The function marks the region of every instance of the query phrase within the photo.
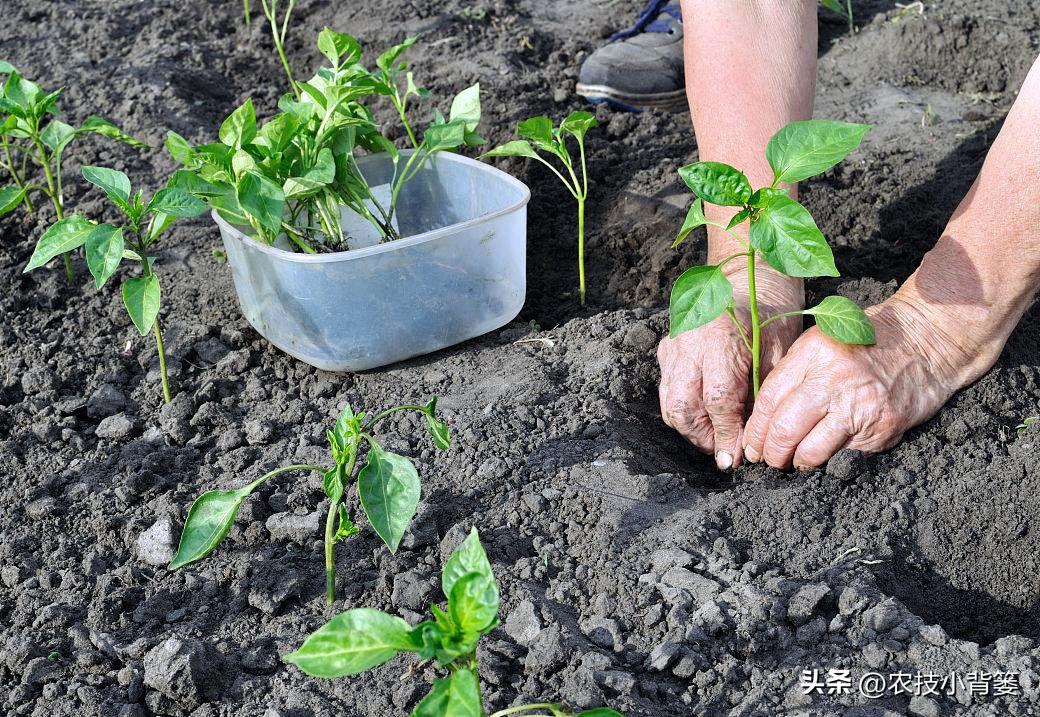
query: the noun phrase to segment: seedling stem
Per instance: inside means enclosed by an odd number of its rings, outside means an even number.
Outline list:
[[[755,277],[755,249],[750,249],[748,253],[748,269],[747,274],[749,297],[749,310],[751,318],[751,345],[752,367],[753,397],[757,398],[760,386],[760,351],[761,327],[758,307]]]
[[[263,12],[268,21],[276,51],[288,78],[290,87],[298,100],[301,96],[299,87],[294,78],[291,67],[284,50],[284,43],[287,35],[290,18],[297,0],[289,0],[284,16],[279,24],[278,13],[279,0],[261,0]],[[246,18],[250,17],[247,9]]]

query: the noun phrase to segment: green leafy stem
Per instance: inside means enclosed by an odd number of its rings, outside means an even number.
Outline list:
[[[0,90],[0,168],[6,171],[13,184],[0,187],[0,217],[24,205],[28,216],[34,212],[33,193],[42,194],[51,202],[57,221],[65,220],[62,158],[65,150],[73,140],[84,134],[94,133],[140,148],[148,146],[101,117],[91,116],[77,128],[59,119],[61,112],[57,104],[63,90],[45,91],[37,84],[25,78],[8,62],[0,61],[0,75],[6,75],[6,80]],[[67,252],[61,253],[69,283],[74,279],[71,261]],[[42,175],[42,183],[33,170],[34,166]]]
[[[772,322],[788,317],[812,315],[822,333],[845,344],[874,344],[875,329],[863,310],[849,299],[830,295],[813,308],[785,312],[763,319],[760,312],[756,282],[756,261],[760,258],[777,271],[791,277],[838,276],[831,249],[806,208],[790,197],[782,185],[796,183],[834,167],[859,146],[870,126],[866,125],[820,120],[793,122],[776,133],[767,144],[766,157],[774,173],[772,185],[754,191],[745,174],[727,164],[707,161],[680,167],[680,176],[696,196],[672,247],[678,247],[697,226],[712,226],[733,236],[745,249],[715,264],[693,267],[682,274],[673,285],[670,301],[670,336],[701,327],[726,312],[735,325],[752,358],[752,384],[755,397],[760,389],[761,331]],[[746,259],[750,332],[742,324],[735,311],[732,285],[723,269],[730,261]],[[703,203],[738,208],[726,226],[706,218]],[[743,223],[749,224],[747,241],[732,230]]]
[[[413,627],[402,618],[369,608],[356,608],[340,614],[307,638],[299,649],[283,658],[309,675],[321,678],[332,678],[356,675],[383,664],[401,653],[414,653],[423,661],[431,660],[448,674],[435,680],[430,691],[411,712],[412,717],[485,717],[478,675],[477,647],[480,639],[499,624],[500,597],[498,584],[475,527],[468,536],[447,560],[442,569],[441,586],[447,601],[446,609],[433,604],[430,618]],[[527,717],[572,717],[575,713],[560,704],[534,703],[502,709],[489,717],[504,717],[523,714]],[[607,707],[579,712],[577,717],[622,717]]]
[[[415,411],[421,414],[437,449],[446,450],[451,446],[449,426],[436,417],[436,396],[427,403],[400,405],[369,416],[365,412],[355,413],[349,403],[341,412],[332,428],[326,431],[333,461],[333,468],[311,465],[291,465],[272,471],[240,489],[207,491],[194,501],[187,515],[176,553],[169,566],[172,571],[209,556],[227,536],[242,503],[267,480],[290,471],[316,471],[323,474],[323,489],[329,501],[324,537],[326,599],[329,605],[334,602],[336,580],[334,545],[360,532],[343,502],[346,486],[353,480],[359,462],[363,463],[357,474],[357,486],[362,508],[372,527],[391,552],[395,553],[418,507],[421,489],[418,473],[413,463],[405,457],[383,449],[372,436],[376,426],[390,416],[403,411]],[[362,459],[361,454],[367,444],[367,451]]]
[[[577,242],[580,303],[584,306],[586,301],[585,258],[585,207],[588,194],[588,180],[584,139],[588,130],[598,125],[596,118],[588,112],[576,111],[567,116],[558,127],[554,127],[552,120],[544,116],[529,118],[518,123],[517,132],[523,139],[508,142],[485,153],[483,157],[517,156],[536,159],[551,170],[577,202]],[[566,135],[571,135],[576,141],[579,150],[580,182],[575,170],[575,162],[566,145]],[[554,165],[542,157],[538,149],[559,160],[566,174],[561,173]]]

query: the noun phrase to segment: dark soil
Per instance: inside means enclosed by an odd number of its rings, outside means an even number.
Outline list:
[[[528,302],[519,319],[501,331],[425,358],[358,375],[326,374],[290,359],[261,340],[240,316],[227,267],[211,257],[219,236],[209,220],[181,223],[159,258],[176,400],[161,404],[154,348],[132,330],[113,286],[94,292],[80,257],[74,287],[55,269],[21,273],[47,216],[5,218],[0,246],[0,498],[9,507],[0,518],[0,706],[10,715],[385,716],[407,714],[433,672],[403,657],[360,678],[316,682],[278,659],[337,611],[367,604],[415,619],[437,595],[439,565],[472,524],[479,527],[502,584],[503,624],[480,650],[486,704],[498,710],[520,700],[562,699],[579,708],[609,703],[631,716],[728,715],[1022,715],[1040,712],[1040,471],[1038,430],[1013,428],[1040,405],[1040,339],[1033,311],[1014,335],[996,367],[890,453],[870,458],[843,451],[823,471],[791,475],[755,467],[724,476],[659,421],[654,347],[665,326],[664,297],[679,269],[699,259],[697,241],[678,254],[667,248],[688,197],[674,170],[696,155],[686,114],[622,114],[600,107],[601,129],[591,132],[590,307],[580,311],[575,297],[574,208],[545,171],[517,160],[500,165],[531,185]],[[1027,0],[926,3],[923,14],[877,0],[859,5],[860,33],[845,37],[840,22],[822,15],[818,116],[874,123],[861,153],[803,189],[805,200],[834,244],[844,278],[811,282],[812,294],[840,292],[865,302],[882,299],[913,270],[968,187],[1038,47],[1040,8]],[[198,141],[214,136],[218,121],[248,95],[269,112],[284,82],[261,23],[243,29],[239,3],[190,0],[135,3],[7,0],[0,15],[0,53],[48,86],[68,88],[62,107],[75,120],[100,113],[159,145],[167,127]],[[560,115],[582,105],[571,93],[580,59],[639,10],[635,0],[565,4],[546,0],[301,2],[290,54],[298,67],[314,64],[313,37],[323,24],[354,33],[375,49],[422,31],[413,59],[420,79],[441,99],[479,79],[485,98],[484,135],[504,142],[517,118],[540,112]],[[227,543],[205,562],[173,574],[162,567],[189,503],[202,489],[236,486],[286,462],[325,462],[324,427],[345,403],[374,410],[437,393],[456,445],[442,455],[409,417],[388,424],[388,446],[415,458],[424,480],[424,503],[402,549],[392,557],[368,528],[338,551],[340,597],[334,609],[325,609],[319,534],[308,527],[324,507],[318,479],[282,476],[247,503]],[[931,697],[801,694],[799,673],[810,669],[961,674],[955,688]],[[69,151],[68,177],[84,162],[124,167],[139,185],[154,190],[174,167],[167,156],[89,139]],[[1015,672],[1013,696],[972,693],[970,672]],[[103,203],[73,179],[67,203],[93,215]],[[553,343],[513,343],[533,332],[532,320]]]

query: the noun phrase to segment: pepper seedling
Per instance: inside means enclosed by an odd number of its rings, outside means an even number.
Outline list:
[[[597,126],[598,122],[592,114],[582,111],[576,111],[567,116],[558,127],[554,127],[552,120],[544,116],[529,118],[518,123],[517,134],[526,139],[515,140],[499,146],[486,153],[481,157],[514,156],[537,159],[554,173],[577,202],[579,296],[581,304],[585,306],[586,296],[584,230],[585,226],[585,206],[588,195],[588,181],[584,141],[585,135],[589,129]],[[573,159],[566,145],[566,134],[575,138],[578,147],[581,181],[577,177]],[[558,159],[566,172],[566,176],[539,154],[538,149]]]
[[[448,119],[438,112],[419,141],[406,116],[408,98],[429,96],[425,90],[418,88],[402,57],[415,38],[386,50],[376,61],[377,69],[370,72],[361,65],[362,48],[355,38],[326,28],[318,35],[318,48],[330,63],[306,82],[293,82],[298,96],[284,95],[279,102],[281,112],[259,127],[251,99],[239,107],[220,126],[219,142],[193,147],[176,133],[168,133],[167,151],[186,168],[175,175],[178,185],[207,202],[228,222],[250,228],[257,239],[271,245],[283,235],[302,253],[351,249],[342,226],[340,210],[344,205],[375,227],[381,242],[401,238],[393,221],[401,191],[435,153],[485,142],[475,131],[480,119],[479,83],[454,96]],[[406,156],[377,128],[371,111],[361,99],[387,95],[398,110],[413,147]],[[357,164],[357,150],[388,155],[394,168],[387,191],[389,197],[378,198]]]
[[[193,502],[184,524],[177,551],[169,566],[170,570],[176,570],[207,556],[220,545],[230,530],[240,506],[256,489],[275,476],[292,471],[316,471],[323,474],[323,489],[329,501],[324,536],[327,602],[332,605],[335,595],[335,578],[334,545],[360,532],[343,502],[346,486],[356,478],[362,508],[371,526],[391,552],[396,552],[418,506],[421,491],[420,480],[415,466],[408,458],[383,449],[373,437],[374,428],[387,417],[403,411],[416,411],[423,415],[426,427],[438,449],[445,450],[450,447],[450,428],[436,416],[436,396],[424,405],[400,405],[369,416],[365,412],[355,413],[349,403],[341,412],[332,428],[326,431],[334,467],[307,465],[290,465],[271,471],[245,487],[234,490],[215,490],[204,493]]]
[[[435,680],[431,690],[412,711],[412,717],[485,717],[477,670],[476,648],[481,638],[497,626],[500,600],[498,584],[476,528],[472,528],[468,537],[452,554],[442,569],[441,586],[448,605],[446,610],[434,604],[431,608],[432,617],[413,627],[403,619],[371,608],[352,609],[337,616],[306,639],[299,649],[283,658],[313,677],[332,678],[355,675],[383,664],[402,652],[417,654],[421,660],[433,660],[437,666],[448,671],[448,676]],[[571,717],[576,714],[560,704],[534,703],[502,709],[489,717],[520,715],[524,717]],[[622,717],[617,711],[602,707],[577,713],[577,717]]]
[[[819,0],[820,5],[836,14],[848,23],[848,30],[850,34],[855,32],[854,18],[852,8],[852,0],[844,0],[844,4],[839,0]]]
[[[103,191],[122,213],[125,221],[119,225],[95,222],[76,213],[59,219],[41,235],[23,273],[43,266],[58,255],[66,255],[81,246],[85,247],[87,265],[99,290],[114,274],[124,259],[140,263],[141,276],[123,279],[121,286],[123,303],[134,325],[142,336],[154,331],[159,359],[163,397],[168,404],[171,400],[159,315],[161,294],[159,279],[154,270],[154,259],[148,252],[176,219],[194,217],[206,211],[206,205],[183,190],[173,187],[161,188],[146,202],[141,191],[133,192],[130,181],[125,173],[107,167],[82,167],[82,177]]]
[[[771,322],[790,316],[812,315],[822,333],[845,344],[874,344],[875,329],[863,310],[849,299],[830,295],[813,308],[780,313],[764,319],[760,316],[755,283],[756,259],[760,257],[778,272],[793,277],[838,276],[831,249],[807,209],[790,197],[781,185],[803,181],[836,165],[859,146],[870,125],[818,120],[793,122],[780,130],[769,140],[765,154],[774,174],[772,185],[754,191],[745,174],[725,163],[699,162],[679,168],[680,176],[696,196],[672,247],[679,246],[696,227],[713,226],[732,235],[747,249],[726,258],[720,264],[693,267],[681,275],[672,287],[669,311],[671,337],[710,323],[724,312],[730,316],[752,358],[752,385],[756,397],[760,386],[761,330]],[[750,336],[735,314],[732,285],[722,270],[727,263],[740,258],[746,259],[751,330]],[[706,219],[703,208],[704,202],[739,209],[727,226]],[[745,222],[749,224],[748,241],[731,231]]]
[[[74,127],[57,118],[62,114],[56,104],[64,89],[47,92],[35,83],[25,78],[8,62],[0,61],[0,74],[7,77],[0,94],[0,164],[15,184],[0,187],[0,217],[23,205],[30,216],[34,212],[33,193],[43,194],[52,204],[58,222],[65,218],[62,157],[65,150],[73,140],[84,134],[95,133],[140,148],[148,146],[101,117],[91,116],[79,127]],[[62,252],[68,281],[73,281],[72,267],[68,254]],[[42,172],[44,184],[38,184],[32,164]]]

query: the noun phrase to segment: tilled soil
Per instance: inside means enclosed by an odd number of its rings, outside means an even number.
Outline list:
[[[500,164],[531,185],[528,301],[519,319],[500,331],[424,358],[354,376],[324,373],[290,359],[261,340],[239,314],[228,269],[211,255],[219,236],[208,219],[176,226],[159,257],[175,401],[161,405],[154,348],[130,327],[114,286],[95,292],[78,257],[75,287],[57,269],[20,273],[48,217],[6,218],[0,226],[0,325],[0,498],[8,507],[0,518],[0,706],[11,715],[377,716],[406,714],[424,693],[433,669],[402,657],[360,678],[312,680],[278,658],[339,610],[369,604],[415,620],[438,596],[439,565],[472,524],[479,527],[503,588],[503,625],[483,644],[479,663],[488,707],[557,698],[580,708],[608,703],[630,715],[1020,715],[1040,713],[1040,566],[1038,430],[1014,428],[1040,405],[1040,337],[1031,311],[994,369],[888,454],[870,457],[843,451],[821,471],[792,475],[752,466],[725,476],[660,423],[654,346],[665,329],[666,290],[681,268],[699,259],[697,241],[676,253],[667,248],[688,197],[674,170],[697,155],[687,115],[652,112],[634,116],[599,107],[602,128],[591,132],[590,307],[576,305],[572,206],[547,172],[518,160]],[[840,23],[822,15],[817,115],[875,124],[860,153],[802,190],[804,199],[833,243],[843,278],[810,282],[812,295],[840,292],[863,302],[879,301],[912,271],[969,185],[1038,47],[1040,11],[1028,0],[928,2],[920,11],[877,0],[858,4],[859,33],[845,37]],[[63,107],[75,121],[97,112],[158,145],[167,127],[201,142],[246,95],[269,113],[284,82],[261,23],[243,29],[239,3],[195,0],[130,3],[7,0],[0,16],[0,53],[48,86],[67,86]],[[440,100],[479,79],[484,96],[483,135],[504,142],[517,119],[540,112],[561,115],[582,105],[572,92],[579,62],[607,33],[635,17],[637,1],[556,3],[545,0],[301,2],[289,54],[299,68],[314,65],[313,38],[323,24],[354,33],[374,50],[423,31],[413,57],[418,77]],[[412,417],[389,421],[386,445],[415,459],[425,484],[422,507],[400,551],[392,557],[368,528],[338,551],[339,601],[325,608],[319,530],[323,496],[317,477],[281,476],[247,502],[227,542],[210,559],[173,574],[164,567],[188,506],[202,489],[237,486],[288,462],[325,462],[324,427],[346,402],[373,410],[436,393],[456,438],[452,450],[439,454]],[[160,149],[143,153],[89,138],[69,151],[68,177],[83,163],[117,165],[148,190],[160,185],[174,164]],[[912,675],[935,693],[914,697],[892,676],[883,695],[862,695],[858,680],[870,673]],[[75,179],[67,203],[92,216],[104,206]],[[801,673],[815,670],[833,682],[805,695]]]

